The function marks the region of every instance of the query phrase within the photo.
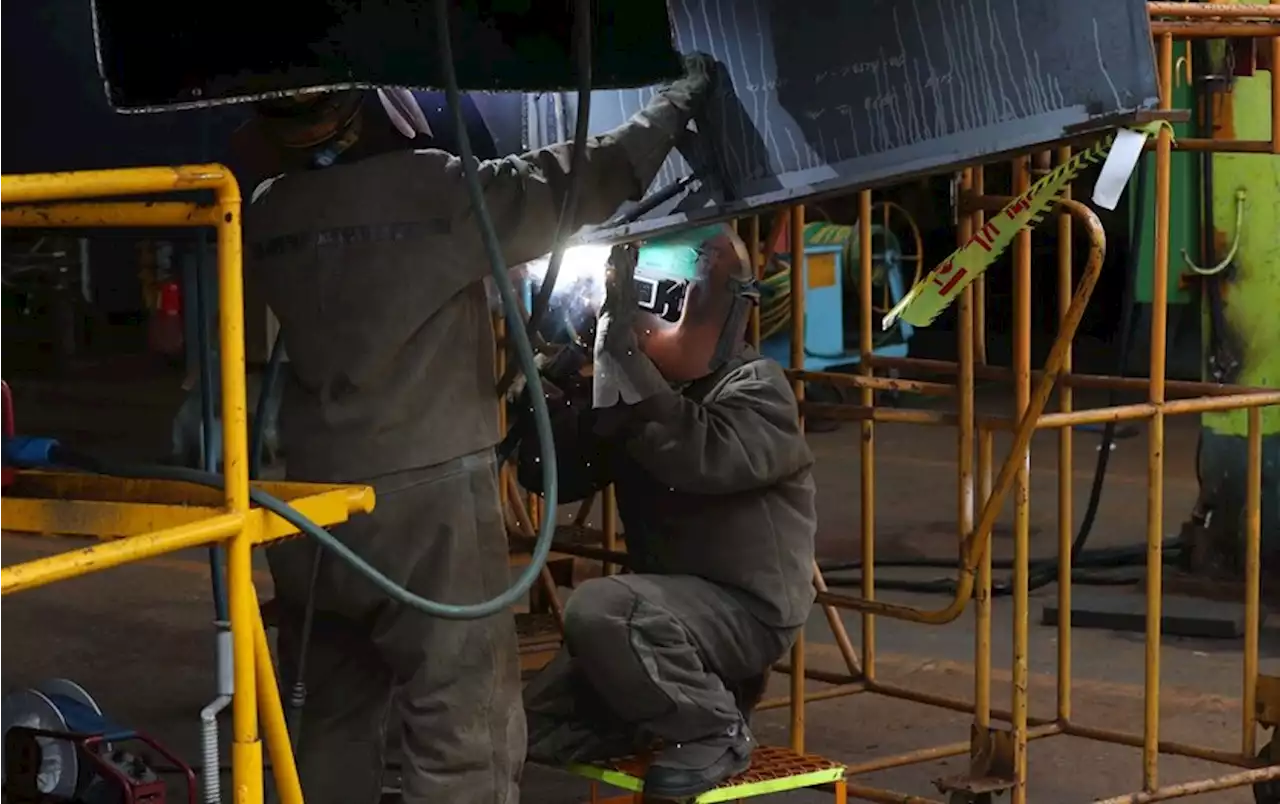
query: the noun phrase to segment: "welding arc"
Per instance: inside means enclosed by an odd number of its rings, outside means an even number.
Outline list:
[[[570,163],[570,181],[562,202],[554,242],[547,269],[532,305],[528,322],[524,324],[526,335],[531,340],[537,336],[538,328],[546,314],[558,279],[573,224],[576,219],[582,183],[578,178],[585,174],[593,79],[592,34],[590,11],[590,0],[576,0],[575,5],[575,45],[578,75],[577,102],[573,148]],[[497,395],[502,399],[520,372],[527,376],[531,369],[521,361],[510,363],[497,383]],[[507,324],[511,331],[519,326],[519,322]]]
[[[1083,569],[1105,570],[1145,564],[1147,546],[1139,545],[1086,551],[1085,546],[1095,525],[1112,449],[1116,439],[1117,422],[1105,423],[1086,510],[1071,548],[1071,566]],[[1119,377],[1125,374],[1133,344],[1134,314],[1137,307],[1136,282],[1145,231],[1145,216],[1147,163],[1145,158],[1138,161],[1134,189],[1134,213],[1131,232],[1114,373]],[[954,594],[957,582],[949,578],[921,581],[876,578],[877,589],[923,593]],[[1056,581],[1061,559],[1051,558],[1032,562],[1028,586],[1030,591],[1036,591]],[[862,583],[859,575],[834,574],[862,570],[861,562],[820,563],[822,572],[833,574],[825,580],[831,586],[856,585]],[[1121,577],[1098,574],[1073,573],[1073,582],[1090,585],[1129,585],[1139,582],[1140,578],[1129,576]],[[945,568],[956,566],[954,561],[918,559],[875,563],[876,568]],[[1012,580],[1004,579],[993,583],[991,593],[995,596],[1012,595]],[[1172,560],[1181,545],[1174,539],[1165,543],[1166,558]],[[1108,405],[1118,405],[1117,392],[1113,389],[1108,392]],[[1013,568],[1010,562],[996,562],[1000,568]]]

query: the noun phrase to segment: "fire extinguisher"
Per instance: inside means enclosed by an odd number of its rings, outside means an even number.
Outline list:
[[[157,305],[149,321],[149,340],[152,351],[170,358],[181,358],[184,353],[184,337],[181,290],[177,281],[166,281],[159,284]]]
[[[12,395],[8,384],[0,380],[0,391],[2,395],[3,409],[2,413],[3,419],[3,436],[6,440],[15,436],[15,426]],[[14,480],[15,470],[12,466],[5,465],[2,469],[2,477],[0,477],[0,487],[8,487]]]

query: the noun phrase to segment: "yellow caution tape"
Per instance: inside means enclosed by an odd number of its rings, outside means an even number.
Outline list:
[[[1016,198],[1001,211],[989,217],[980,231],[913,287],[883,318],[882,327],[887,330],[899,317],[916,327],[927,327],[947,307],[1010,246],[1016,235],[1038,225],[1070,184],[1086,166],[1098,163],[1106,157],[1117,137],[1113,131],[1097,144],[1079,153],[1031,186],[1027,192]],[[1156,121],[1133,129],[1147,137],[1157,134],[1162,127],[1169,125],[1166,121]]]

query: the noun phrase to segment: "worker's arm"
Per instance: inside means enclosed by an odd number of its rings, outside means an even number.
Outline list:
[[[646,107],[618,128],[587,140],[584,175],[573,179],[582,183],[574,216],[568,223],[567,233],[608,220],[624,202],[640,200],[693,116],[699,111],[709,90],[714,60],[697,55],[686,58],[687,75],[658,93]],[[532,152],[478,163],[485,200],[496,227],[508,265],[517,265],[547,254],[553,248],[563,202],[569,186],[574,147],[571,142],[552,145]],[[450,156],[445,166],[447,181],[441,191],[450,193],[455,203],[452,232],[467,245],[459,250],[475,263],[479,273],[488,265],[465,184],[462,159]]]
[[[711,401],[701,403],[670,390],[649,397],[631,407],[636,418],[626,452],[660,482],[682,492],[698,494],[732,494],[767,488],[811,466],[813,458],[801,430],[796,399],[780,368],[769,360],[754,360],[725,376]]]
[[[592,409],[589,384],[569,383],[562,382],[563,390],[543,382],[548,392],[548,401],[558,476],[558,503],[569,503],[585,499],[608,485],[611,481],[609,444],[596,433],[597,415]],[[517,478],[523,487],[536,494],[543,494],[543,451],[535,431],[530,427],[522,439],[517,454]],[[527,404],[527,390],[520,401]]]

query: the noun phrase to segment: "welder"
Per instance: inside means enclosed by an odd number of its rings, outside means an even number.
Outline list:
[[[747,768],[754,742],[747,720],[763,689],[769,667],[785,654],[806,621],[815,597],[812,576],[816,522],[811,454],[799,424],[796,399],[781,367],[745,346],[745,328],[758,294],[744,244],[728,226],[716,225],[611,252],[606,297],[594,338],[592,377],[561,379],[552,397],[562,500],[582,499],[612,481],[616,488],[630,572],[582,582],[565,605],[563,649],[525,691],[532,759],[557,764],[616,758],[660,746],[643,780],[646,796],[676,799],[695,796]],[[537,446],[527,440],[518,447],[521,484],[536,489],[539,482]]]
[[[453,604],[491,599],[509,586],[508,546],[492,448],[499,439],[494,342],[483,280],[490,270],[464,183],[461,159],[438,147],[414,94],[402,89],[296,96],[258,104],[255,122],[280,162],[279,174],[258,185],[245,212],[246,260],[281,325],[289,361],[281,412],[282,438],[290,480],[371,484],[378,495],[374,513],[339,527],[334,533],[381,573],[418,595]],[[473,621],[436,620],[394,601],[342,562],[316,559],[316,545],[300,540],[267,550],[278,602],[280,664],[286,688],[300,674],[307,689],[295,751],[308,804],[371,804],[380,798],[389,715],[394,704],[401,727],[403,801],[454,804],[516,802],[526,742],[514,621],[509,615]],[[661,90],[647,107],[622,126],[590,141],[573,230],[605,221],[627,200],[639,200],[710,90],[713,61],[695,55],[686,60],[686,76]],[[494,216],[508,265],[520,264],[551,251],[567,187],[573,147],[567,143],[480,164],[486,202]],[[312,594],[314,623],[305,615]]]

